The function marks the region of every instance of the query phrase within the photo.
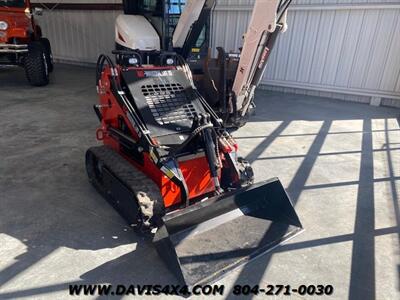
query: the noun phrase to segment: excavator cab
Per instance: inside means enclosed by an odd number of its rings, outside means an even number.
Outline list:
[[[164,51],[175,52],[183,57],[188,63],[193,73],[198,73],[202,71],[203,62],[208,53],[210,36],[210,16],[211,8],[214,6],[215,0],[210,1],[164,0],[123,0],[124,14],[119,16],[116,23],[116,50],[133,50],[141,52],[146,51]],[[182,22],[181,15],[188,4],[190,11],[194,6],[195,14],[190,14],[185,17],[186,22]],[[134,39],[135,42],[141,39],[145,41],[151,40],[153,44],[150,46],[145,42],[141,44],[129,42]],[[152,62],[150,54],[149,62]],[[182,23],[178,26],[179,20]]]

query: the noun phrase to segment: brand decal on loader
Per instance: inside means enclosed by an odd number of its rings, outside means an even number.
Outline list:
[[[172,71],[168,70],[159,70],[155,71],[151,70],[153,71],[144,71],[144,77],[160,77],[173,76]]]

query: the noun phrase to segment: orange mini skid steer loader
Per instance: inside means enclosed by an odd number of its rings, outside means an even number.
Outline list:
[[[86,167],[91,182],[95,187],[139,233],[152,238],[158,252],[180,282],[190,286],[213,282],[232,269],[269,250],[302,230],[302,226],[282,185],[277,178],[254,184],[252,167],[237,154],[238,145],[224,128],[222,122],[195,88],[188,65],[180,55],[169,52],[140,53],[128,50],[115,50],[117,65],[106,55],[99,56],[97,68],[97,87],[101,103],[95,106],[95,111],[101,122],[101,126],[97,131],[97,139],[103,141],[103,146],[90,148],[86,155]],[[151,64],[143,63],[151,60],[147,55],[153,56]]]

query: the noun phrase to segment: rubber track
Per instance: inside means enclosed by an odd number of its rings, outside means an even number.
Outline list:
[[[159,226],[158,222],[164,214],[164,208],[163,199],[160,193],[159,188],[154,182],[143,173],[130,164],[130,163],[114,150],[107,146],[91,147],[88,151],[92,152],[103,165],[110,171],[127,187],[135,194],[145,221],[149,221],[150,223],[144,225],[147,227],[157,227]]]

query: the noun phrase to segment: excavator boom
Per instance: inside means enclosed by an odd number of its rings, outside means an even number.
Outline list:
[[[243,47],[239,53],[226,52],[222,47],[218,47],[218,57],[214,59],[208,56],[203,65],[203,73],[195,78],[196,85],[208,102],[219,114],[224,121],[225,125],[240,126],[244,124],[250,108],[253,102],[255,90],[259,84],[265,72],[269,56],[279,34],[287,29],[287,10],[292,0],[255,0],[250,22],[244,37]],[[204,16],[208,17],[216,0],[200,1],[188,0],[174,33],[174,47],[188,47],[193,45],[193,39],[188,38],[192,35],[199,37],[199,28],[204,25]],[[187,49],[180,53],[187,53]]]
[[[244,37],[244,44],[232,90],[236,98],[236,106],[241,116],[245,115],[253,97],[254,91],[263,75],[267,65],[267,60],[278,33],[286,29],[286,19],[287,7],[290,1],[286,1],[272,0],[256,0],[251,19],[247,32]],[[281,7],[282,3],[285,6]]]

